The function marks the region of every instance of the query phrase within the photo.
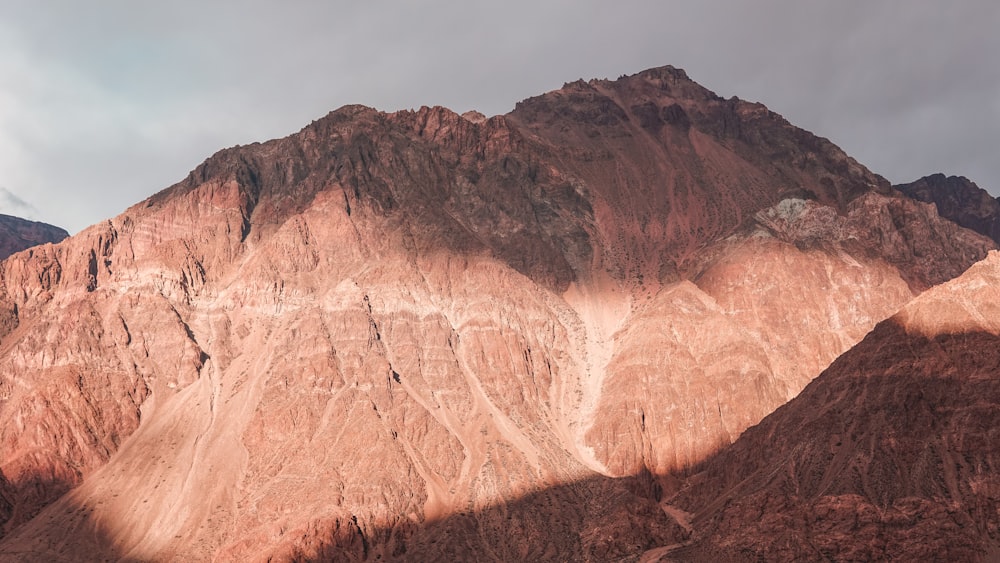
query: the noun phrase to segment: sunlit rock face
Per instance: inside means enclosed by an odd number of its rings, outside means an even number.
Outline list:
[[[1000,553],[1000,442],[996,422],[1000,416],[1000,255],[996,251],[957,279],[929,290],[882,323],[793,399],[746,433],[733,445],[701,465],[672,502],[692,513],[687,523],[697,531],[685,545],[655,552],[664,560],[822,560],[993,561]]]
[[[995,246],[992,241],[939,218],[932,207],[903,197],[827,141],[794,127],[760,105],[718,97],[667,66],[612,81],[579,82],[522,103],[508,116],[458,115],[442,107],[387,114],[359,106],[343,107],[288,138],[221,151],[174,186],[62,243],[15,255],[4,263],[0,304],[0,517],[4,558],[52,561],[108,557],[132,560],[613,560],[689,539],[692,532],[683,515],[660,503],[665,486],[799,392],[820,371],[918,292],[957,275]]]

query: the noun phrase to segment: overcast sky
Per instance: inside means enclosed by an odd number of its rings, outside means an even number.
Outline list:
[[[474,108],[489,115],[509,112],[517,101],[579,78],[611,78],[668,63],[685,69],[692,78],[719,94],[762,102],[795,124],[831,139],[868,167],[898,184],[934,172],[967,176],[995,194],[1000,192],[1000,4],[995,0],[670,1],[666,0],[490,1],[276,1],[0,0],[0,212],[51,222],[74,232],[110,216],[185,177],[187,172],[220,148],[284,136],[345,103],[362,103],[385,111],[440,104],[461,112]]]

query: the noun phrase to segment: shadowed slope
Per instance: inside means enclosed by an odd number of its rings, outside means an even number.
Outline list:
[[[732,560],[994,560],[1000,553],[1000,327],[997,305],[1000,294],[1000,254],[994,253],[957,280],[930,290],[877,328],[814,381],[798,397],[749,430],[733,445],[699,466],[673,502],[693,513],[694,542],[665,556],[670,560],[717,558]]]
[[[540,145],[539,150],[568,174],[583,180],[590,190],[598,226],[599,263],[617,278],[668,281],[694,274],[703,246],[731,234],[755,213],[790,197],[809,199],[844,210],[848,202],[866,192],[888,193],[888,182],[864,168],[826,140],[791,125],[763,106],[733,98],[726,101],[688,78],[684,71],[666,66],[615,80],[576,81],[559,90],[520,102],[508,118]]]
[[[660,487],[649,474],[617,479],[595,476],[579,481],[557,484],[484,506],[424,521],[404,520],[393,526],[381,528],[347,513],[339,518],[317,518],[303,528],[282,530],[262,549],[253,554],[241,553],[239,560],[226,552],[215,556],[225,560],[256,561],[335,562],[380,561],[416,562],[431,561],[599,561],[632,560],[655,546],[685,541],[690,533],[659,504]],[[127,556],[112,540],[121,524],[103,519],[100,507],[71,492],[41,513],[37,523],[27,525],[0,546],[0,559],[13,562],[48,561],[52,562],[143,561],[148,559]],[[60,535],[33,536],[30,531],[44,521],[63,520],[68,513],[74,515],[73,526]]]
[[[43,546],[91,545],[93,524],[118,557],[142,560],[251,560],[265,553],[313,553],[339,525],[391,546],[395,532],[482,511],[570,483],[602,482],[600,476],[667,475],[704,459],[792,396],[819,371],[918,291],[957,274],[995,245],[937,216],[931,206],[883,192],[883,182],[832,146],[753,104],[718,99],[669,67],[610,82],[576,84],[526,103],[512,115],[484,120],[438,108],[388,114],[357,106],[342,108],[285,139],[221,151],[177,185],[60,244],[29,250],[4,261],[0,302],[0,471],[11,484],[34,475],[53,475],[76,488],[41,516],[24,523],[63,491],[10,497],[12,516],[0,546],[37,545],[39,561],[59,553]],[[591,494],[614,499],[617,488],[600,485],[555,495],[550,515]],[[478,534],[454,540],[465,550],[495,545]],[[566,533],[586,538],[592,521],[580,517]]]
[[[13,254],[31,247],[47,243],[57,243],[69,236],[65,230],[48,224],[27,220],[16,217],[0,214],[0,260],[4,259]]]
[[[899,185],[894,187],[913,199],[934,204],[941,216],[967,228],[989,237],[995,241],[1000,242],[1000,201],[964,177],[948,176],[941,174],[934,174],[908,184]]]

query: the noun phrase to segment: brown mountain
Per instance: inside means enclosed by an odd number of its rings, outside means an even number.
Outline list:
[[[745,560],[828,561],[832,560],[995,561],[1000,554],[1000,443],[996,422],[1000,416],[1000,254],[994,253],[959,278],[921,295],[841,357],[797,397],[750,430],[722,453],[703,464],[674,502],[692,513],[689,524],[697,530],[692,545],[666,552],[664,560]]]
[[[939,217],[932,206],[905,198],[826,140],[794,127],[762,105],[718,97],[668,66],[612,81],[577,82],[519,104],[510,115],[488,118],[433,108],[387,114],[359,106],[343,107],[288,138],[220,151],[178,184],[62,243],[5,261],[0,292],[0,515],[4,558],[48,561],[112,558],[132,560],[610,560],[688,538],[683,516],[657,503],[662,489],[795,395],[827,365],[920,291],[958,275],[997,244]]]
[[[935,204],[938,214],[957,223],[962,226],[987,236],[1000,243],[1000,201],[965,177],[934,174],[920,179],[912,183],[893,186],[906,195],[917,200]]]
[[[70,236],[65,230],[48,224],[28,220],[12,216],[0,214],[0,260],[31,247],[47,243],[57,243]]]

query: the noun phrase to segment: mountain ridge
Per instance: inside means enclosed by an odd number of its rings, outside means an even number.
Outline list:
[[[69,233],[58,227],[44,223],[4,214],[0,214],[0,260],[4,259],[13,254],[37,245],[48,243],[57,243],[68,237]]]
[[[220,151],[177,184],[63,242],[3,262],[0,406],[0,495],[5,501],[1,553],[53,558],[194,559],[308,558],[332,533],[359,558],[445,557],[457,553],[493,553],[495,559],[633,556],[688,534],[675,516],[649,509],[683,472],[710,456],[792,397],[826,366],[919,292],[959,274],[997,244],[939,217],[932,206],[905,198],[833,145],[789,124],[759,105],[718,98],[670,66],[610,82],[576,83],[522,103],[510,116],[468,119],[440,107],[386,114],[361,106],[342,107],[287,138]],[[579,514],[582,497],[618,516],[545,527],[563,514]],[[505,508],[528,494],[558,487],[554,493],[515,518]],[[422,541],[425,523],[452,522]],[[523,533],[526,542],[507,548],[512,528]],[[623,532],[621,521],[649,523]]]
[[[1000,412],[997,378],[1000,362],[995,350],[1000,328],[995,319],[1000,255],[995,251],[958,278],[927,291],[874,329],[860,344],[839,358],[797,397],[743,435],[732,447],[702,464],[673,501],[696,514],[691,519],[700,532],[691,545],[665,553],[663,561],[720,557],[738,561],[764,557],[788,560],[871,559],[917,559],[992,560],[1000,551],[997,539],[996,457],[993,422]],[[748,515],[765,513],[759,520]]]
[[[962,226],[989,237],[995,241],[1000,241],[1000,199],[994,197],[971,181],[963,176],[947,176],[939,173],[921,178],[911,183],[893,186],[909,197],[921,201],[934,204],[941,216],[949,219]]]

